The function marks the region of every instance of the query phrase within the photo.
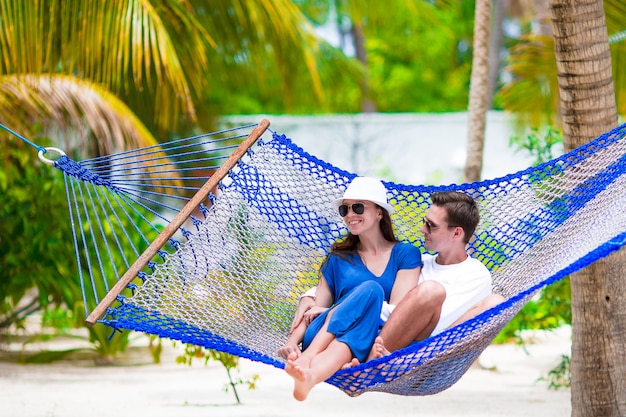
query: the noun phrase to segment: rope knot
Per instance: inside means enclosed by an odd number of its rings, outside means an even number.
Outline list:
[[[74,161],[65,155],[63,155],[55,162],[55,166],[67,175],[78,179],[85,182],[89,182],[100,186],[104,186],[111,189],[116,189],[112,182],[103,178],[97,174],[90,171],[82,166],[81,163]]]

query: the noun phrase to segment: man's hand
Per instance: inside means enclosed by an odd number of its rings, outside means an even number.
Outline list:
[[[312,297],[304,296],[300,300],[296,311],[292,323],[289,333],[291,334],[300,324],[306,312],[315,306],[315,301]],[[307,323],[307,325],[311,322]]]

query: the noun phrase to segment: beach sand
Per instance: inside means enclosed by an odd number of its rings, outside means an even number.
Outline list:
[[[474,366],[454,385],[446,391],[431,396],[407,397],[383,393],[368,393],[352,398],[333,386],[323,383],[314,388],[305,402],[298,402],[292,398],[293,381],[283,370],[242,359],[236,376],[246,380],[256,373],[259,377],[256,388],[250,391],[245,385],[236,388],[242,404],[237,404],[232,391],[225,392],[224,387],[228,380],[225,370],[220,363],[210,362],[206,367],[201,359],[190,366],[175,364],[175,357],[180,354],[181,344],[174,348],[171,341],[163,341],[162,364],[152,364],[146,352],[133,365],[97,367],[90,361],[67,361],[44,365],[26,365],[0,361],[0,417],[80,417],[119,416],[180,417],[213,416],[253,417],[306,416],[324,417],[335,416],[446,416],[483,417],[500,416],[515,417],[529,416],[558,417],[571,415],[570,389],[548,389],[548,383],[540,379],[559,363],[563,354],[570,355],[571,335],[567,327],[555,331],[533,333],[524,347],[512,344],[489,346]]]

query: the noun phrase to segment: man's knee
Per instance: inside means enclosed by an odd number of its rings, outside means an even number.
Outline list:
[[[413,288],[407,295],[407,300],[413,305],[441,306],[446,298],[446,291],[442,284],[435,281],[426,281]]]
[[[427,281],[421,284],[421,285],[425,286],[425,293],[427,298],[432,302],[436,304],[442,304],[445,300],[446,296],[446,292],[444,286],[438,282],[434,281]]]

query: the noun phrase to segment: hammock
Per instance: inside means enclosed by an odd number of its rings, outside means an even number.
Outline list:
[[[355,174],[341,170],[305,152],[285,136],[266,129],[269,123],[265,120],[257,126],[247,126],[76,163],[59,151],[60,157],[54,161],[45,160],[64,172],[88,324],[98,321],[114,328],[143,332],[217,350],[282,368],[285,362],[275,353],[285,340],[300,294],[317,283],[316,271],[330,245],[347,231],[329,202],[340,197]],[[429,195],[434,191],[461,190],[477,199],[482,220],[469,247],[470,254],[484,263],[492,272],[495,291],[506,298],[506,302],[444,332],[386,356],[337,373],[326,381],[353,397],[372,390],[403,395],[432,395],[448,388],[460,378],[506,324],[537,291],[622,247],[626,241],[626,138],[626,124],[579,148],[549,162],[501,178],[466,184],[439,186],[409,185],[385,182],[394,210],[392,218],[398,238],[421,248],[420,220],[429,208]]]

